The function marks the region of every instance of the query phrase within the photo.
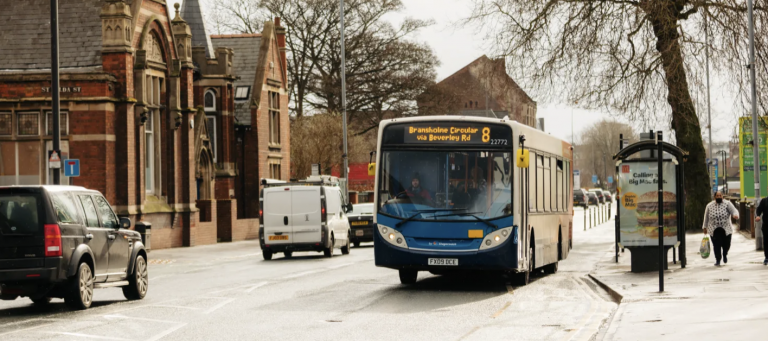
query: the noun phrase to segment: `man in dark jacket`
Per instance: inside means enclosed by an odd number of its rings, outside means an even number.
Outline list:
[[[768,222],[763,221],[761,225],[762,232],[763,236],[763,246],[765,258],[763,264],[768,266],[768,238],[766,238],[768,231]],[[761,222],[761,215],[764,213],[768,213],[768,197],[761,199],[758,205],[755,212],[757,216],[756,219],[757,222]]]
[[[406,190],[408,196],[413,197],[419,197],[423,199],[431,201],[432,199],[430,193],[420,185],[420,177],[419,173],[415,173],[412,178],[411,185],[413,185]]]

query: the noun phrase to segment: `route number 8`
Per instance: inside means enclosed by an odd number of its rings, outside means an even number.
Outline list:
[[[482,131],[482,142],[485,143],[489,142],[490,140],[490,128],[486,127],[484,127]]]

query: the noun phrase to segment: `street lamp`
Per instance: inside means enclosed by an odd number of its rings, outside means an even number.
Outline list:
[[[724,174],[724,183],[726,192],[726,194],[728,190],[727,173],[728,162],[727,155],[727,150],[721,150],[717,153],[722,155],[722,166]]]

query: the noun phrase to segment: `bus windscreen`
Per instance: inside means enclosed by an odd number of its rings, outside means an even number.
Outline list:
[[[512,211],[512,167],[511,152],[491,151],[474,151],[395,150],[382,152],[380,169],[379,204],[379,212],[394,217],[415,220],[461,220],[492,219],[510,215]]]

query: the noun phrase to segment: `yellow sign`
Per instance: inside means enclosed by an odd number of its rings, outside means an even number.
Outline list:
[[[483,238],[484,236],[483,230],[468,230],[468,238]]]
[[[277,235],[273,236],[269,236],[268,238],[270,241],[277,240],[289,240],[289,236],[285,235]]]
[[[350,223],[352,224],[351,225],[355,226],[360,225],[368,225],[368,221],[354,221]]]
[[[525,149],[518,149],[517,152],[516,162],[516,166],[519,168],[528,168],[529,164],[529,150]]]
[[[628,210],[636,210],[637,208],[638,202],[638,198],[637,194],[630,192],[623,195],[621,201],[624,208]]]
[[[368,175],[371,176],[375,176],[375,173],[376,163],[369,163],[368,168]]]

